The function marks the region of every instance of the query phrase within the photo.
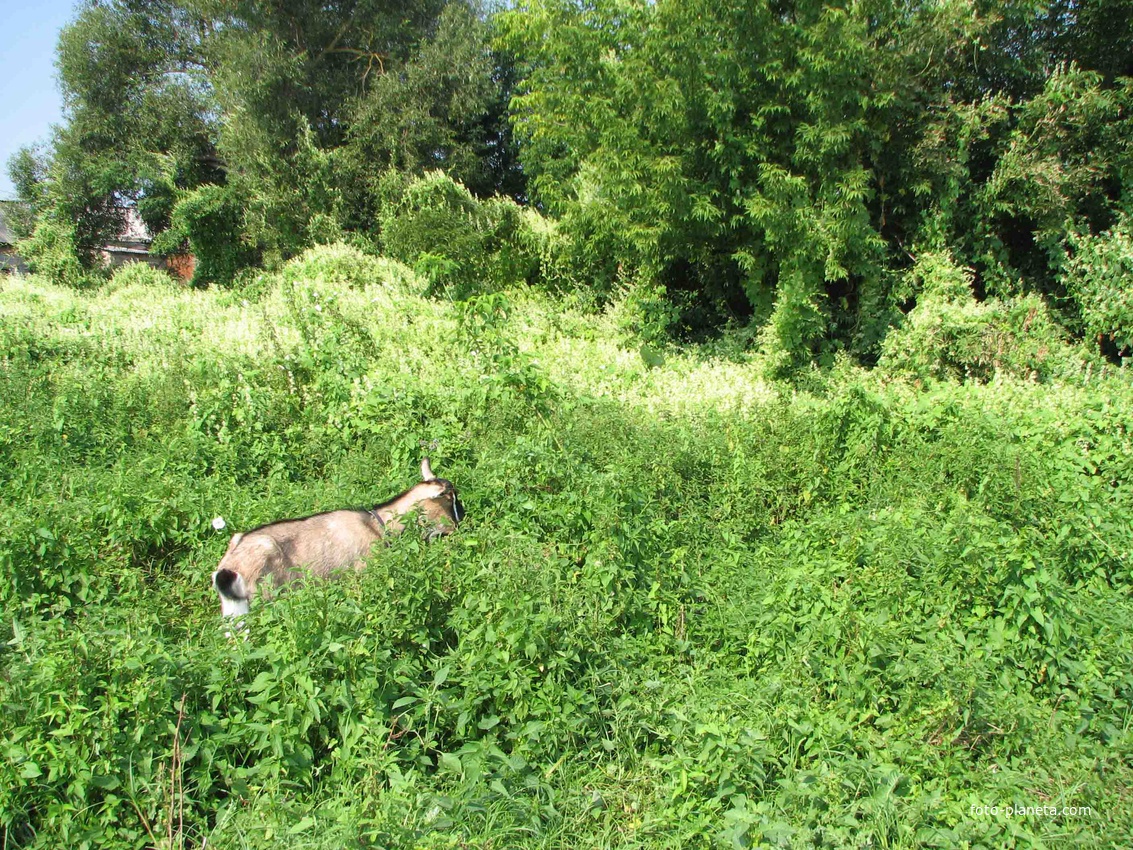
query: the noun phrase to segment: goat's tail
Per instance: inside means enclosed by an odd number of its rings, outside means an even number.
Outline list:
[[[250,596],[246,583],[240,574],[232,570],[224,568],[218,568],[212,576],[212,582],[220,598],[222,615],[231,617],[240,616],[248,613]]]

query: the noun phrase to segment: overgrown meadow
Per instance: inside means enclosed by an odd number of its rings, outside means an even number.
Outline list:
[[[323,247],[236,291],[182,289],[143,267],[128,267],[97,293],[62,288],[35,277],[0,282],[0,562],[4,571],[0,696],[0,844],[5,847],[989,847],[1120,846],[1133,832],[1133,390],[1125,373],[1063,343],[1035,302],[959,306],[927,296],[886,341],[879,367],[867,372],[846,362],[779,383],[727,333],[707,345],[674,348],[650,336],[650,300],[629,289],[600,309],[581,298],[516,289],[457,301],[422,297],[428,284],[404,266],[342,247]],[[408,534],[375,554],[363,574],[299,586],[248,615],[246,639],[228,639],[209,580],[232,532],[278,518],[379,502],[413,483],[422,454],[458,487],[469,517],[456,534],[429,546]]]

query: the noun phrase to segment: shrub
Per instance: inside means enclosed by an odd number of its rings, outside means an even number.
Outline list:
[[[77,288],[89,286],[93,281],[90,272],[83,267],[79,259],[75,228],[73,224],[55,220],[53,216],[45,215],[38,220],[31,235],[17,243],[15,251],[25,259],[30,270],[64,285]]]
[[[258,252],[244,241],[244,199],[230,186],[208,184],[183,193],[173,207],[169,229],[156,236],[151,247],[156,254],[174,253],[187,247],[197,259],[191,284],[196,287],[231,284],[241,270],[258,261]]]
[[[529,258],[532,265],[530,278],[535,282],[554,292],[577,291],[590,291],[591,287],[597,288],[597,282],[580,273],[573,259],[573,248],[570,240],[556,220],[543,215],[531,206],[521,208],[516,236],[519,247],[519,257]]]
[[[340,243],[312,247],[286,263],[281,272],[283,281],[294,286],[308,282],[359,289],[375,284],[388,283],[399,289],[419,290],[423,283],[410,268],[395,260],[368,254],[356,247]]]
[[[168,288],[173,282],[172,277],[163,270],[155,268],[144,262],[130,262],[118,267],[113,271],[110,281],[103,291],[111,292],[133,286],[161,288]]]
[[[988,380],[1000,371],[1026,378],[1048,379],[1082,365],[1081,355],[1072,348],[1042,299],[1036,295],[977,302],[970,291],[971,272],[957,266],[947,254],[927,253],[920,258],[911,273],[918,301],[899,327],[891,331],[883,343],[879,366],[889,373],[920,377]]]
[[[527,278],[536,263],[518,237],[521,218],[520,209],[514,202],[500,197],[479,201],[462,185],[436,170],[416,179],[392,171],[382,183],[381,239],[384,250],[394,258],[411,265],[430,278],[434,288],[458,300],[479,292],[491,291]]]
[[[661,284],[651,285],[638,281],[624,286],[607,307],[607,313],[620,333],[623,346],[638,349],[643,362],[652,367],[662,365],[664,361],[663,349],[670,340],[669,333],[677,318],[677,309],[666,296],[666,288]]]
[[[1108,339],[1120,350],[1128,351],[1133,345],[1133,234],[1128,217],[1104,234],[1073,236],[1070,241],[1073,252],[1068,264],[1065,280],[1066,288],[1076,302],[1088,333],[1101,340]]]

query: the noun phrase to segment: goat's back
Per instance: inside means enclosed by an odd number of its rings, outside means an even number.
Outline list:
[[[231,547],[217,568],[231,570],[241,575],[249,587],[270,579],[270,585],[281,586],[308,572],[319,577],[325,577],[338,570],[362,565],[374,544],[383,536],[383,527],[369,512],[360,510],[337,510],[300,519],[282,520],[245,532]]]

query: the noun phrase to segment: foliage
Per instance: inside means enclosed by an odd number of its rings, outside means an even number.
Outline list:
[[[1133,348],[1133,295],[1129,283],[1133,276],[1133,240],[1126,215],[1112,229],[1095,236],[1087,235],[1075,236],[1070,243],[1074,252],[1069,261],[1067,273],[1067,288],[1077,304],[1087,331],[1101,342],[1107,338],[1120,352]]]
[[[2,201],[4,221],[17,238],[28,238],[34,229],[36,213],[40,211],[43,200],[42,188],[46,166],[42,152],[31,146],[20,148],[10,159],[8,165],[8,174],[20,201],[16,202]]]
[[[668,342],[670,330],[676,319],[676,311],[666,297],[665,287],[637,282],[628,285],[612,300],[607,309],[607,314],[621,333],[624,344],[631,346],[635,343],[641,344],[642,357],[648,362],[660,356],[659,349]]]
[[[0,831],[8,846],[648,846],[665,845],[1113,846],[1129,835],[1129,713],[1133,693],[1130,387],[1123,369],[1046,370],[1041,384],[1028,377],[1037,343],[1057,340],[1038,312],[1023,332],[1016,302],[973,302],[967,272],[946,254],[923,254],[909,285],[917,303],[898,335],[935,310],[953,324],[1003,321],[1017,333],[996,370],[953,337],[941,371],[920,373],[915,351],[867,373],[844,360],[805,391],[763,380],[764,364],[713,358],[708,348],[665,346],[663,362],[645,362],[637,348],[662,330],[647,319],[666,304],[653,289],[630,290],[606,313],[528,288],[478,294],[457,303],[421,297],[426,283],[401,264],[337,244],[314,248],[241,291],[188,289],[141,265],[117,270],[111,286],[83,293],[33,277],[6,281],[0,291],[0,512],[4,651],[0,656]],[[374,554],[364,572],[333,582],[304,582],[248,614],[246,639],[226,639],[208,579],[233,530],[329,508],[373,503],[411,484],[422,453],[459,488],[469,516],[455,535],[430,545],[408,534]],[[1046,817],[980,814],[979,806],[1090,806]],[[951,379],[968,367],[981,381]]]
[[[73,220],[82,234],[81,245],[88,252],[120,233],[121,216],[100,214],[135,202],[147,225],[155,232],[167,227],[174,191],[218,180],[221,170],[215,147],[216,118],[205,73],[208,63],[204,42],[209,27],[195,9],[174,3],[87,2],[79,5],[76,18],[60,34],[57,62],[67,117],[50,144],[49,166],[40,181],[48,190],[48,205],[57,215]],[[89,254],[79,254],[85,265],[90,265]]]
[[[399,70],[376,75],[372,86],[360,97],[351,121],[344,159],[352,180],[344,188],[358,193],[358,185],[366,188],[360,207],[377,202],[382,176],[389,170],[418,175],[439,169],[483,199],[497,192],[513,198],[523,194],[523,180],[515,159],[515,152],[504,117],[510,92],[506,84],[510,72],[503,57],[490,52],[490,26],[463,3],[447,4],[437,19],[434,32]],[[356,226],[364,226],[369,222],[357,221]]]
[[[60,41],[59,68],[69,113],[43,155],[25,150],[11,162],[23,209],[72,226],[79,265],[94,270],[99,248],[134,207],[166,249],[187,243],[204,259],[198,283],[229,283],[251,264],[275,270],[310,246],[347,241],[370,250],[380,243],[456,297],[525,281],[576,294],[599,308],[620,297],[626,280],[666,294],[669,338],[702,341],[720,334],[759,351],[769,376],[805,380],[814,364],[827,369],[848,354],[861,364],[876,364],[886,336],[908,308],[906,279],[917,256],[946,252],[971,271],[976,299],[1040,297],[1073,334],[1084,330],[1066,259],[1127,216],[1133,133],[1126,42],[1132,19],[1120,0],[964,3],[822,2],[722,4],[691,0],[540,0],[502,7],[455,0],[326,4],[166,0],[144,3],[85,2]],[[436,195],[405,204],[408,185]],[[443,189],[439,171],[462,190]]]
[[[164,0],[156,3],[84,2],[61,36],[57,58],[68,115],[48,147],[46,168],[29,169],[26,157],[13,159],[21,201],[77,223],[81,263],[91,267],[90,251],[104,243],[121,222],[105,211],[135,205],[154,234],[175,226],[169,241],[185,239],[186,221],[171,222],[177,206],[210,204],[222,193],[233,207],[220,233],[194,232],[206,254],[231,253],[244,243],[248,253],[282,262],[311,244],[341,239],[345,230],[374,230],[376,181],[389,165],[419,171],[444,165],[487,195],[498,189],[521,196],[522,182],[503,117],[508,91],[506,62],[488,51],[489,27],[470,4],[429,0],[409,4],[380,1],[337,4],[243,2],[219,5],[208,0]],[[201,282],[228,281],[243,259],[230,257],[202,275]]]
[[[972,272],[958,267],[949,255],[930,253],[921,256],[910,273],[917,305],[906,315],[900,327],[890,333],[885,341],[879,367],[888,372],[920,377],[988,380],[1000,372],[1008,372],[1018,377],[1042,380],[1083,372],[1090,357],[1071,347],[1043,301],[1034,295],[977,302],[972,295]]]
[[[525,251],[517,233],[521,223],[520,210],[514,202],[502,197],[478,200],[463,186],[437,170],[418,178],[410,178],[398,172],[389,172],[382,189],[381,236],[383,249],[392,257],[415,267],[430,278],[435,288],[452,298],[461,299],[482,291],[489,291],[526,278],[534,269],[534,259]]]
[[[161,291],[169,286],[170,278],[168,273],[143,262],[130,262],[122,265],[114,270],[106,287],[109,291],[128,287],[151,288]]]
[[[503,42],[521,59],[522,77],[512,104],[523,159],[535,194],[591,256],[593,286],[608,292],[621,269],[665,285],[689,330],[711,328],[736,317],[753,323],[773,373],[792,372],[846,349],[872,363],[901,299],[895,288],[914,249],[949,250],[975,272],[979,294],[1063,296],[1061,260],[1070,231],[1101,232],[1113,222],[1129,172],[1128,86],[1104,72],[1112,33],[1099,32],[1099,4],[1085,4],[1080,18],[1056,4],[757,4],[734,8],[721,4],[613,2],[589,4],[539,0],[502,14]]]
[[[864,22],[841,9],[798,9],[798,18],[779,18],[764,4],[741,10],[715,4],[602,4],[586,11],[554,2],[535,4],[506,18],[508,37],[531,63],[515,105],[524,161],[539,197],[593,243],[606,242],[619,261],[675,289],[692,289],[701,305],[700,326],[733,310],[749,316],[771,296],[777,310],[769,330],[771,342],[793,358],[806,357],[828,331],[828,284],[875,276],[881,244],[870,220],[871,183],[865,166],[873,113],[887,102],[885,91],[871,91],[871,68]]]
[[[1130,108],[1133,91],[1127,84],[1114,88],[1103,87],[1101,77],[1071,65],[1060,67],[1046,79],[1043,91],[1014,110],[1014,121],[987,182],[976,192],[976,231],[982,263],[987,268],[988,288],[996,287],[1005,293],[1021,289],[1042,292],[1058,291],[1056,283],[1070,228],[1075,225],[1088,232],[1104,231],[1113,221],[1114,186],[1120,186],[1133,165]]]
[[[30,269],[68,286],[79,287],[88,285],[92,280],[89,271],[80,263],[79,256],[80,251],[74,224],[41,216],[29,236],[16,242],[16,250],[27,262]]]
[[[150,250],[157,254],[177,253],[187,249],[195,258],[196,263],[192,280],[193,286],[226,285],[232,283],[239,271],[254,264],[259,254],[245,242],[242,220],[242,198],[232,187],[210,184],[188,192],[181,193],[171,211],[169,228],[156,236]]]
[[[422,284],[407,267],[388,258],[370,255],[355,247],[343,244],[313,247],[287,263],[280,272],[283,282],[296,286],[316,281],[330,292],[347,288],[360,289],[381,283],[394,290],[410,291],[422,288]]]
[[[0,284],[0,612],[0,844],[16,847],[95,846],[1118,846],[1131,834],[1133,394],[1127,375],[1073,341],[1084,332],[1114,359],[1129,347],[1129,5],[1121,2],[748,3],[535,0],[494,13],[456,3],[85,2],[59,47],[67,119],[43,157],[27,149],[10,166],[30,219],[20,246],[41,275]],[[371,504],[409,485],[423,453],[460,488],[468,515],[457,534],[429,546],[409,533],[373,553],[365,571],[254,603],[242,638],[228,639],[208,580],[233,530],[341,506]],[[132,204],[159,235],[156,248],[197,254],[193,289],[145,265],[122,267],[96,292],[98,249]],[[1053,805],[1054,815],[995,816],[981,808]]]

